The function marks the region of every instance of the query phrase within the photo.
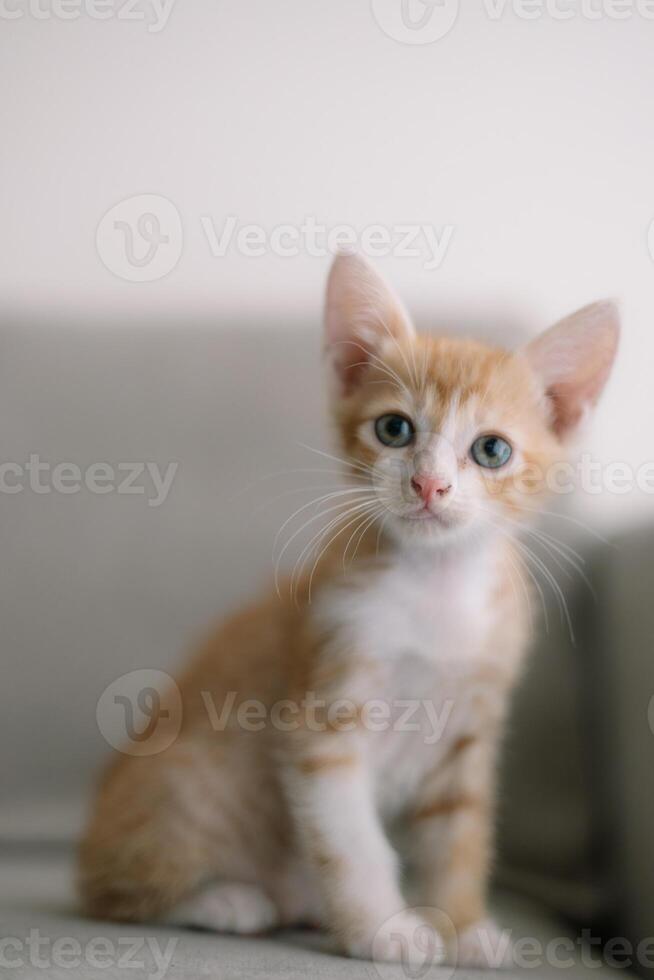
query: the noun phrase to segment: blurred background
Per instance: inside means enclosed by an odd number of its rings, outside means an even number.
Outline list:
[[[236,317],[260,324],[293,318],[316,330],[328,259],[312,252],[308,232],[292,245],[297,254],[283,257],[268,244],[239,248],[238,231],[253,224],[269,237],[278,226],[369,229],[381,227],[394,238],[395,248],[378,243],[368,251],[417,315],[454,324],[461,313],[541,327],[579,306],[608,294],[621,300],[626,327],[618,370],[598,417],[591,448],[602,457],[640,463],[648,454],[654,422],[649,370],[654,354],[650,312],[654,267],[647,234],[654,215],[654,139],[646,105],[654,80],[652,11],[645,0],[543,0],[543,4],[505,0],[431,5],[411,0],[407,16],[425,28],[409,30],[401,21],[401,0],[284,0],[237,3],[224,0],[141,0],[135,5],[112,0],[3,0],[0,67],[4,94],[0,111],[3,218],[0,258],[3,313],[10,316],[59,318],[91,325],[101,317],[155,324],[171,316],[220,324]],[[98,225],[109,208],[136,195],[162,195],[178,213],[182,240],[171,244],[172,271],[156,281],[133,283],[107,270],[96,248]],[[637,490],[628,498],[588,502],[613,524],[640,518],[650,504]],[[423,235],[413,244],[420,254],[401,258],[398,226],[430,225],[442,246],[435,269]],[[147,242],[134,237],[135,254],[147,257]]]
[[[0,482],[2,661],[0,767],[0,846],[10,898],[33,910],[44,895],[69,895],[70,861],[62,874],[55,855],[72,852],[94,774],[109,748],[96,708],[106,686],[135,669],[171,670],[206,625],[272,578],[274,534],[298,505],[292,469],[330,465],[309,448],[327,450],[319,360],[323,289],[333,249],[356,246],[393,282],[421,328],[464,332],[516,345],[581,305],[611,295],[622,305],[623,337],[616,369],[581,447],[600,479],[553,502],[552,535],[580,553],[598,600],[576,574],[556,572],[573,615],[576,646],[548,588],[553,627],[541,643],[517,707],[503,798],[502,873],[511,888],[578,924],[596,920],[637,940],[654,929],[654,887],[650,864],[653,661],[651,609],[654,496],[652,365],[654,361],[654,142],[650,106],[654,77],[654,8],[645,0],[442,0],[137,0],[0,0],[0,195]]]

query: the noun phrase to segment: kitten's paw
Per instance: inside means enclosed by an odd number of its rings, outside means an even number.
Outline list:
[[[505,969],[514,965],[513,948],[509,931],[503,930],[491,919],[483,919],[458,933],[458,940],[448,948],[448,961],[457,966],[487,969]]]
[[[179,925],[240,934],[252,934],[268,931],[279,924],[279,914],[276,906],[262,890],[254,885],[235,883],[216,883],[184,901],[168,916],[168,921]]]
[[[352,957],[372,960],[376,962],[398,962],[426,969],[443,961],[445,954],[444,942],[435,928],[413,912],[405,910],[388,919],[372,935],[352,936],[346,942],[346,952]]]

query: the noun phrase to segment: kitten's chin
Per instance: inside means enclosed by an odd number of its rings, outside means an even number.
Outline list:
[[[474,539],[471,532],[474,522],[471,518],[456,516],[447,511],[426,516],[419,515],[407,516],[394,515],[387,522],[386,526],[389,536],[396,542],[418,548],[431,549],[443,548],[455,542],[460,543],[467,538]]]

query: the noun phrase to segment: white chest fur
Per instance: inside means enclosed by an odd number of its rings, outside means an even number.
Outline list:
[[[371,667],[353,675],[345,695],[364,705],[375,700],[390,707],[387,725],[380,723],[367,740],[383,809],[414,795],[424,774],[457,738],[475,728],[470,678],[488,648],[488,637],[496,627],[493,597],[498,565],[490,548],[449,554],[397,554],[390,563],[380,568],[360,569],[350,580],[328,588],[313,611],[331,636],[330,650],[333,657],[362,657]]]
[[[471,548],[450,553],[406,553],[399,551],[388,564],[378,568],[363,568],[341,583],[326,589],[314,613],[337,639],[365,656],[383,662],[395,661],[407,655],[416,656],[438,667],[462,668],[478,657],[493,619],[492,598],[497,566],[488,547],[474,552]]]

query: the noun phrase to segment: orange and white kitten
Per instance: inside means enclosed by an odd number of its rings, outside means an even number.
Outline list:
[[[585,307],[514,354],[467,340],[416,334],[404,310],[376,273],[357,256],[338,256],[330,274],[326,311],[326,347],[331,378],[331,406],[352,492],[321,560],[289,596],[270,595],[222,625],[179,680],[184,722],[175,744],[152,756],[117,758],[103,780],[81,850],[80,886],[87,910],[94,915],[122,920],[158,920],[242,934],[309,922],[330,930],[344,952],[360,958],[425,960],[423,917],[430,918],[440,955],[451,958],[456,945],[459,964],[484,965],[495,927],[487,917],[486,888],[492,846],[495,767],[509,697],[529,638],[528,601],[513,540],[544,495],[547,469],[564,455],[564,441],[602,393],[619,338],[617,312],[609,302]],[[255,724],[245,724],[237,706],[253,699],[260,705]],[[219,712],[233,699],[227,724],[215,726],[208,705]]]

